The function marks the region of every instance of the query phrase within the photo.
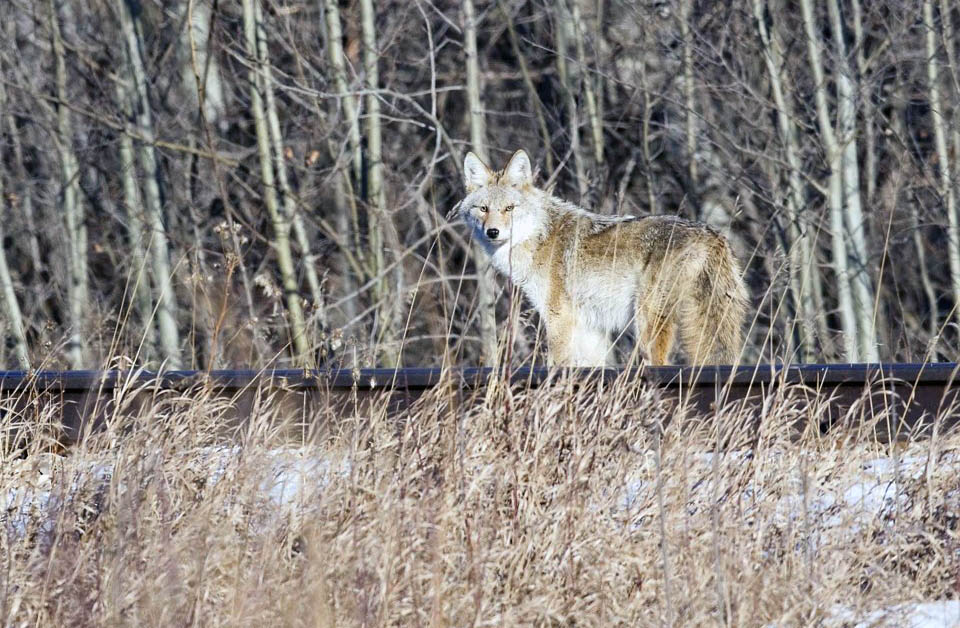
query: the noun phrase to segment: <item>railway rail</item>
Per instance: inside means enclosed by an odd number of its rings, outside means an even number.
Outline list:
[[[618,378],[655,388],[667,403],[685,404],[691,412],[709,418],[718,408],[730,404],[756,414],[770,396],[787,391],[800,403],[825,404],[826,411],[818,414],[822,430],[840,422],[870,424],[882,440],[918,437],[936,428],[941,431],[960,425],[960,367],[957,363],[891,364],[825,364],[694,367],[644,367],[636,369],[560,370],[535,367],[496,372],[487,368],[440,369],[436,368],[310,370],[122,371],[0,371],[0,425],[23,425],[42,420],[61,425],[65,441],[74,441],[112,412],[133,412],[165,394],[175,394],[181,399],[204,395],[228,400],[232,419],[242,420],[253,412],[262,396],[268,393],[309,419],[313,407],[348,409],[379,402],[386,403],[389,412],[398,413],[436,385],[448,386],[461,399],[476,399],[493,378],[517,387],[541,387],[566,375],[578,380],[612,382]]]

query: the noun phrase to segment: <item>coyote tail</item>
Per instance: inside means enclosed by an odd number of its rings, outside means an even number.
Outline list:
[[[742,271],[729,243],[720,237],[710,248],[706,263],[701,271],[700,283],[706,293],[705,297],[698,300],[701,329],[712,340],[706,344],[709,348],[702,357],[714,364],[735,364],[738,360],[744,344],[743,328],[749,303],[749,295],[742,276]],[[706,361],[698,360],[701,364]]]

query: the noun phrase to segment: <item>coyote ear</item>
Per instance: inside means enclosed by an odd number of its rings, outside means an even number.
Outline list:
[[[479,157],[472,152],[468,152],[464,159],[464,182],[468,193],[485,186],[490,182],[493,174],[489,168],[481,161]]]
[[[515,152],[510,159],[504,169],[503,179],[505,184],[517,187],[524,187],[529,186],[533,183],[531,162],[526,152],[522,149]]]

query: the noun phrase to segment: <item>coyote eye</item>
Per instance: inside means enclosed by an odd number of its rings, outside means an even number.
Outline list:
[[[479,211],[482,213],[487,213],[488,211],[488,207],[484,205],[479,207]]]
[[[511,212],[515,207],[515,205],[509,205],[504,208],[505,213],[506,212]]]

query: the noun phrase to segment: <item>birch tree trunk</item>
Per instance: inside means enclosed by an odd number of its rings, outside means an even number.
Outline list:
[[[0,303],[2,307],[8,333],[13,343],[12,349],[19,369],[24,370],[30,370],[30,365],[22,315],[20,310],[2,243],[4,239],[3,227],[8,218],[3,180],[0,177]],[[2,163],[2,153],[0,153],[0,163]]]
[[[960,69],[956,56],[952,10],[954,5],[948,0],[940,0],[940,17],[942,28],[942,35],[950,72],[953,94],[960,99]],[[953,159],[960,158],[960,103],[954,99],[950,128]],[[953,192],[954,210],[949,216],[952,221],[954,231],[949,240],[950,246],[960,250],[960,230],[957,226],[958,220],[956,202],[958,189],[956,180],[957,174],[955,169],[951,169],[951,188]],[[957,273],[952,273],[955,294],[957,292]],[[960,306],[957,306],[957,317],[960,318]],[[945,111],[941,111],[941,118],[945,117]]]
[[[955,306],[954,311],[956,318],[960,322],[960,294],[960,230],[956,212],[955,189],[951,174],[950,156],[947,147],[947,137],[943,102],[941,98],[937,44],[937,31],[934,20],[932,0],[924,0],[922,12],[925,33],[926,69],[932,122],[939,173],[939,187],[938,192],[945,206],[948,222],[947,234],[948,258],[951,277],[952,297]]]
[[[48,0],[52,45],[55,62],[55,71],[57,126],[57,141],[61,170],[62,201],[67,233],[67,291],[69,335],[66,348],[66,355],[70,368],[77,370],[85,367],[85,351],[83,339],[85,330],[84,320],[88,295],[87,260],[87,238],[79,184],[80,174],[78,162],[73,149],[73,129],[68,103],[65,51],[60,29],[57,0]]]
[[[266,110],[268,129],[273,150],[277,180],[285,216],[289,220],[302,257],[302,264],[314,307],[323,320],[323,301],[320,282],[315,266],[315,259],[310,250],[309,240],[289,182],[285,160],[282,134],[278,116],[266,36],[265,32],[258,39],[258,63],[260,67]],[[265,31],[261,7],[258,1],[255,5],[255,19],[260,28]]]
[[[215,56],[210,54],[208,47],[211,25],[211,9],[205,0],[186,0],[183,4],[183,18],[186,23],[186,34],[179,39],[181,49],[180,54],[183,59],[181,67],[181,80],[185,91],[192,98],[197,111],[202,110],[205,120],[209,123],[221,127],[226,109],[226,101],[220,67]],[[195,76],[195,70],[199,76]]]
[[[925,248],[926,244],[922,234],[917,204],[910,203],[910,213],[913,242],[915,250],[917,267],[924,293],[930,310],[928,320],[928,332],[930,336],[931,349],[935,350],[938,336],[940,335],[939,310],[937,296],[929,275]]]
[[[541,101],[532,79],[526,59],[521,48],[514,21],[509,12],[504,0],[497,0],[502,15],[506,23],[511,46],[518,63],[531,106],[535,114],[544,148],[545,160],[545,167],[547,172],[552,172],[554,168],[552,141]]]
[[[189,60],[183,70],[185,81],[188,73],[193,75],[194,88],[188,91],[197,94],[197,112],[208,149],[214,151],[216,143],[212,127],[215,121],[222,131],[226,124],[221,108],[226,106],[218,64],[208,48],[212,15],[205,5],[200,8],[194,0],[186,0],[186,16],[191,28],[187,29],[186,45]],[[232,205],[226,182],[219,160],[213,159],[210,165],[216,180],[216,186],[224,205],[228,228],[227,239],[238,258],[242,257],[240,237],[236,228],[235,210]],[[238,264],[237,268],[243,287],[242,295],[250,319],[256,318],[257,312],[254,302],[252,282],[246,264]],[[198,263],[204,264],[206,255],[198,248]],[[260,333],[254,329],[252,335],[259,345]],[[209,363],[211,369],[217,358],[214,354]],[[218,120],[209,116],[221,116]],[[193,291],[195,301],[197,291]]]
[[[836,0],[827,0],[836,51],[836,70],[839,141],[842,154],[842,170],[844,205],[844,222],[849,239],[848,246],[852,268],[851,280],[855,312],[857,317],[860,358],[867,362],[879,362],[879,355],[874,312],[875,296],[868,266],[869,253],[866,242],[865,224],[861,204],[856,115],[856,92],[845,43],[843,23]]]
[[[862,83],[860,91],[860,105],[862,112],[864,135],[864,173],[863,177],[866,185],[865,194],[868,207],[872,206],[876,192],[877,174],[876,133],[874,121],[874,106],[872,97],[866,83]],[[851,0],[852,16],[855,40],[854,44],[857,67],[861,80],[867,75],[868,69],[864,37],[862,9],[860,0]]]
[[[366,124],[367,168],[367,198],[370,209],[368,217],[370,259],[372,263],[371,274],[376,280],[374,294],[379,322],[376,338],[381,360],[391,367],[396,365],[399,354],[394,346],[397,337],[394,312],[395,304],[391,299],[397,296],[390,294],[384,255],[385,208],[386,204],[383,176],[382,133],[379,98],[377,93],[379,89],[378,52],[376,44],[375,21],[375,11],[371,0],[360,0],[361,22],[363,45],[363,60],[366,94]]]
[[[366,264],[365,251],[359,240],[360,232],[354,181],[358,186],[362,180],[363,169],[361,137],[357,99],[349,90],[342,40],[343,36],[337,0],[323,0],[324,20],[328,58],[330,62],[334,84],[339,96],[337,101],[343,112],[343,117],[347,125],[347,139],[351,158],[349,167],[340,169],[339,180],[334,183],[334,205],[337,213],[336,221],[345,240],[352,235],[355,244],[353,253],[362,265]],[[358,281],[363,282],[363,274],[356,277],[347,272],[343,277],[345,293],[352,294]],[[357,317],[357,299],[351,298],[344,304],[347,321]],[[336,161],[337,149],[332,144],[327,144],[332,158]],[[341,258],[342,270],[349,267],[344,254]]]
[[[843,163],[842,154],[833,131],[828,108],[824,71],[820,51],[820,43],[811,0],[799,0],[803,17],[808,56],[814,77],[814,94],[819,128],[829,168],[827,200],[829,208],[830,222],[833,249],[832,256],[837,282],[838,305],[842,328],[845,359],[856,363],[860,358],[860,348],[858,328],[848,266],[848,253],[844,230],[843,186],[841,175]]]
[[[580,4],[578,0],[572,0],[572,20],[577,61],[588,115],[590,122],[595,165],[598,172],[603,170],[604,157],[603,125],[597,96],[602,93],[602,89],[595,89],[587,64],[584,44],[585,36],[580,9]]]
[[[960,99],[960,69],[956,55],[953,20],[951,10],[953,5],[947,0],[940,0],[940,13],[943,41],[949,67],[953,93]],[[960,158],[960,103],[956,99],[953,104],[951,131],[951,140],[954,158]],[[957,182],[954,180],[955,200],[957,189]]]
[[[149,278],[145,272],[148,255],[144,242],[144,235],[146,231],[141,212],[142,204],[138,184],[133,141],[128,133],[120,133],[120,164],[123,187],[124,206],[129,234],[130,259],[136,267],[132,269],[136,276],[133,281],[134,301],[143,329],[143,361],[148,362],[155,357],[156,335],[154,328],[153,306]],[[130,124],[133,120],[133,113],[127,88],[119,81],[115,85],[117,102],[124,117]]]
[[[476,34],[476,17],[472,0],[463,0],[462,4],[466,66],[467,91],[471,142],[474,152],[487,164],[491,164],[486,147],[486,132],[483,105],[480,92]],[[478,275],[478,309],[480,325],[482,364],[486,366],[495,366],[497,361],[497,327],[495,311],[496,303],[496,287],[494,273],[487,256],[479,243],[473,242],[472,247],[474,262]]]
[[[309,364],[309,345],[306,337],[303,311],[298,289],[289,237],[290,228],[289,217],[285,216],[278,201],[274,175],[274,165],[271,158],[270,137],[261,91],[263,86],[262,61],[259,57],[258,39],[262,37],[262,25],[257,20],[257,10],[254,5],[260,0],[242,0],[245,49],[253,64],[250,74],[251,106],[257,140],[257,144],[263,182],[263,197],[274,234],[272,245],[276,254],[281,276],[281,282],[291,330],[291,343],[295,362],[303,368]]]
[[[163,220],[163,211],[159,180],[160,174],[153,142],[155,136],[149,99],[145,66],[141,52],[142,46],[142,31],[140,23],[140,5],[133,0],[125,0],[123,10],[119,11],[122,31],[126,42],[130,70],[132,74],[135,118],[139,133],[145,139],[139,142],[138,155],[143,174],[144,196],[147,224],[149,231],[147,242],[153,273],[153,283],[157,307],[157,321],[159,332],[159,342],[167,368],[178,369],[182,365],[177,316],[176,298],[173,288],[169,246]]]
[[[681,0],[680,11],[680,24],[683,49],[683,90],[686,119],[686,145],[688,161],[688,171],[692,188],[696,190],[698,181],[698,170],[696,160],[697,136],[697,121],[695,115],[694,83],[692,57],[693,49],[692,36],[690,30],[690,22],[692,10],[692,0]]]
[[[570,142],[569,150],[573,158],[579,196],[578,202],[582,202],[586,198],[589,186],[586,172],[580,152],[579,124],[577,103],[567,63],[569,51],[569,43],[572,19],[566,6],[566,0],[562,0],[557,5],[557,16],[555,28],[557,74],[563,93],[565,105],[567,112]]]
[[[30,179],[24,164],[24,155],[20,135],[11,107],[8,107],[6,87],[0,80],[0,111],[2,115],[0,119],[0,134],[5,124],[9,133],[14,169],[14,175],[21,183],[20,189],[9,190],[10,193],[18,194],[19,204],[27,226],[27,244],[32,265],[37,273],[44,267],[41,256],[34,210],[32,186],[24,184]],[[0,64],[0,75],[3,74],[4,65]]]
[[[767,30],[764,8],[765,0],[753,0],[754,15],[765,52],[764,59],[777,111],[778,130],[784,146],[788,168],[788,192],[786,196],[788,223],[790,282],[796,314],[800,322],[798,344],[802,360],[807,363],[814,361],[814,320],[816,313],[813,295],[812,274],[817,271],[814,261],[810,227],[800,217],[805,205],[801,178],[802,166],[799,156],[791,100],[785,95],[782,71],[784,63],[782,41],[776,32],[772,33]]]
[[[327,47],[333,81],[339,96],[339,102],[343,110],[345,119],[348,125],[348,139],[351,149],[353,174],[355,182],[361,181],[363,168],[361,138],[357,99],[349,90],[347,79],[345,58],[342,42],[343,36],[338,4],[337,0],[323,0],[327,40]]]

